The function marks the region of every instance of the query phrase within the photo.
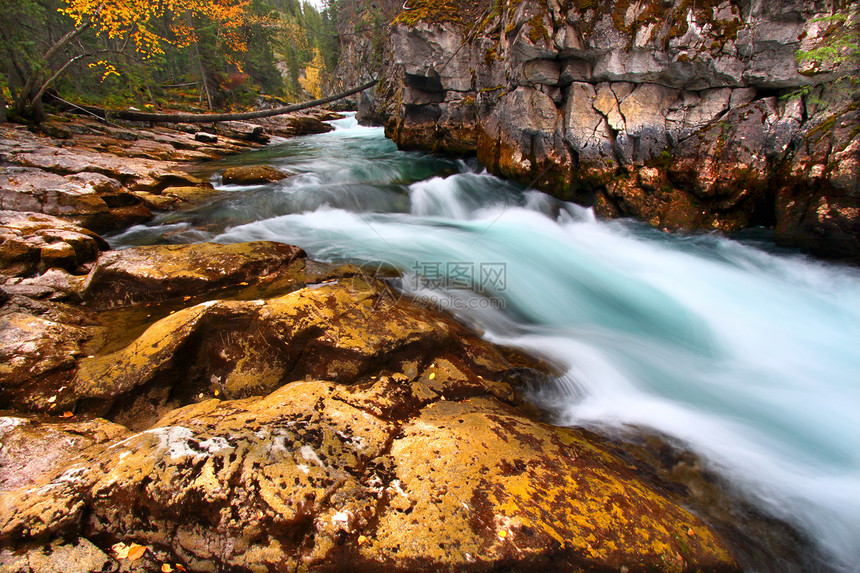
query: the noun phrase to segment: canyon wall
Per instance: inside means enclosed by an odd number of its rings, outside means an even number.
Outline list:
[[[394,22],[385,50],[387,64],[370,106],[365,106],[359,117],[384,123],[388,135],[402,148],[454,154],[474,153],[490,171],[594,208],[603,217],[635,216],[664,229],[714,229],[728,232],[755,226],[774,227],[778,243],[800,247],[820,255],[860,260],[860,126],[858,106],[856,35],[858,12],[842,1],[666,1],[548,0],[501,1],[461,9],[450,1],[441,6],[412,0]],[[820,47],[844,46],[827,56]],[[826,57],[802,58],[803,51]]]

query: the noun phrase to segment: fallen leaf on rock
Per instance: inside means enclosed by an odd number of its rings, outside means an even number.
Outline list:
[[[147,547],[140,545],[136,543],[132,543],[128,548],[127,558],[132,561],[136,560],[140,558],[146,553]]]
[[[169,564],[166,563],[162,564],[161,569],[162,573],[170,573],[174,571],[175,569]]]
[[[75,414],[69,411],[65,411],[67,412],[63,412],[60,416],[62,418],[70,418],[75,416]]]
[[[367,540],[366,536],[362,535],[360,535],[357,540],[358,544],[360,545],[366,542]]]
[[[431,380],[433,380],[435,377],[435,373],[430,373],[429,378]]]
[[[507,531],[505,530],[501,530],[498,532],[498,536],[503,539],[507,536]]]

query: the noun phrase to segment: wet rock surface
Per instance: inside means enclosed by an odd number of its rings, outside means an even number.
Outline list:
[[[442,19],[431,2],[414,2],[396,19],[387,47],[389,62],[372,102],[364,104],[358,117],[383,122],[387,134],[403,148],[458,154],[472,152],[492,172],[593,207],[603,217],[636,216],[666,230],[701,229],[731,231],[758,226],[775,228],[777,241],[821,255],[860,261],[860,236],[857,89],[846,89],[845,78],[858,75],[857,58],[798,59],[798,54],[826,48],[835,42],[839,28],[829,24],[832,5],[806,2],[755,3],[730,1],[697,3],[551,2],[532,0],[512,4],[449,2]],[[857,25],[858,12],[840,4],[849,25]]]
[[[377,571],[584,569],[737,570],[735,560],[717,531],[679,504],[680,498],[580,432],[547,425],[526,414],[518,388],[522,382],[546,379],[547,367],[514,352],[491,345],[448,316],[409,300],[353,266],[334,267],[309,261],[297,248],[271,243],[145,247],[102,253],[86,275],[68,275],[65,283],[47,273],[26,279],[57,295],[36,297],[10,290],[0,308],[0,389],[0,518],[0,564],[8,571],[45,571],[65,561],[94,570],[158,569],[162,563],[181,563],[189,570],[279,571],[292,570]],[[139,562],[119,558],[109,549],[117,541],[136,542],[148,548]]]

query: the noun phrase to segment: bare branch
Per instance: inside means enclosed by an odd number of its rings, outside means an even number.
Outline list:
[[[83,59],[106,53],[118,53],[113,50],[99,50],[99,51],[77,55],[69,60],[62,66],[47,80],[43,84],[36,94],[30,101],[31,106],[42,98],[49,87],[54,80],[61,75],[73,64]]]
[[[266,110],[261,110],[249,112],[201,114],[176,114],[154,113],[125,110],[110,111],[91,106],[82,106],[89,111],[103,117],[111,116],[119,119],[137,121],[184,123],[211,123],[223,121],[256,119],[289,113],[322,105],[341,99],[368,89],[376,84],[378,80],[373,80],[362,85],[338,94],[298,104]]]

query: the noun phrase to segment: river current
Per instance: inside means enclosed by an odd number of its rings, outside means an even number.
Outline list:
[[[270,240],[299,245],[317,260],[355,263],[369,270],[394,267],[403,274],[396,285],[404,292],[448,310],[498,343],[523,348],[558,365],[563,375],[531,396],[558,424],[584,426],[609,436],[634,428],[648,428],[682,443],[763,513],[794,525],[815,545],[825,560],[805,567],[860,572],[860,271],[775,249],[763,240],[734,240],[712,234],[666,234],[631,221],[597,221],[589,210],[488,175],[475,163],[400,151],[376,128],[361,127],[350,117],[334,122],[335,132],[283,141],[218,163],[212,170],[230,165],[265,163],[298,175],[272,184],[247,187],[215,185],[226,192],[216,202],[186,211],[169,213],[110,238],[115,248],[146,244]]]

